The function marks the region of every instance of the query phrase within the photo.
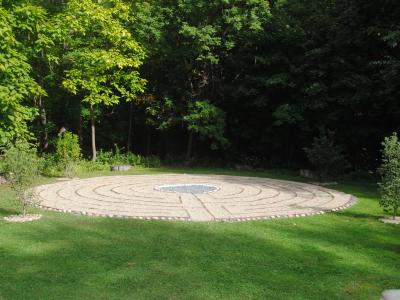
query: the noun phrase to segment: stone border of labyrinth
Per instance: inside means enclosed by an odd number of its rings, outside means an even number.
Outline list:
[[[140,175],[97,177],[85,179],[77,179],[39,186],[32,189],[39,203],[37,206],[47,210],[93,216],[150,220],[222,221],[244,221],[296,217],[302,217],[323,214],[327,212],[335,212],[352,206],[357,200],[354,196],[319,186],[305,183],[257,177],[214,175],[163,174],[165,175]],[[176,192],[164,191],[159,187],[176,186]],[[212,186],[218,189],[209,192],[201,186],[208,187]],[[194,188],[193,192],[185,187]]]

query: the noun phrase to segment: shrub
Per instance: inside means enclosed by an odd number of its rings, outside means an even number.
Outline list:
[[[145,157],[142,156],[138,154],[131,153],[127,153],[126,155],[128,164],[134,166],[140,166],[144,165]]]
[[[382,176],[381,182],[379,183],[381,195],[380,204],[386,212],[392,211],[391,212],[394,218],[397,214],[397,212],[400,205],[400,143],[398,137],[396,133],[391,136],[385,138],[382,144],[383,147],[382,152],[382,164],[380,168],[380,172]]]
[[[61,176],[60,168],[59,167],[55,155],[45,154],[43,154],[40,166],[40,173],[45,176],[52,177]]]
[[[142,166],[145,167],[161,167],[161,161],[159,157],[152,155],[146,157],[138,154],[131,153],[131,152],[123,154],[121,153],[119,148],[115,145],[115,151],[105,151],[99,150],[97,157],[97,161],[102,164],[107,166],[120,165]]]
[[[97,156],[97,160],[102,163],[104,164],[115,165],[127,164],[127,160],[126,155],[122,154],[120,150],[116,144],[115,147],[115,151],[104,151],[100,150]]]
[[[55,158],[59,168],[63,171],[64,175],[68,177],[72,177],[76,170],[77,164],[81,157],[81,149],[78,140],[78,136],[69,132],[65,132],[59,136],[56,141],[56,149]]]
[[[156,168],[161,166],[161,161],[159,157],[154,155],[149,155],[151,156],[144,157],[143,164],[144,167],[151,168]]]
[[[98,162],[105,165],[112,165],[114,161],[113,156],[113,152],[111,151],[104,151],[101,149],[100,149],[97,154],[96,162]]]
[[[17,197],[17,199],[22,209],[22,214],[25,215],[28,206],[34,202],[34,194],[28,189],[32,187],[33,181],[39,173],[39,159],[36,153],[36,148],[24,141],[17,141],[15,145],[11,145],[5,152],[2,167],[5,173],[6,177]]]
[[[79,173],[80,172],[84,173],[87,172],[102,171],[106,171],[110,169],[110,165],[108,164],[103,163],[103,162],[87,160],[80,160],[78,164]]]
[[[314,138],[313,142],[310,147],[303,148],[309,160],[315,168],[318,176],[320,180],[328,179],[326,178],[336,175],[348,167],[348,163],[345,158],[342,147],[340,145],[336,145],[334,141],[334,133],[331,131],[320,130],[319,136]]]

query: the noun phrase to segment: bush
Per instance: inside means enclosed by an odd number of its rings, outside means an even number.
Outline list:
[[[52,177],[57,176],[71,176],[74,172],[84,173],[89,172],[110,170],[110,167],[116,165],[125,165],[149,167],[161,167],[161,161],[158,156],[150,156],[146,157],[132,153],[121,153],[120,149],[116,146],[114,151],[105,151],[101,150],[98,152],[96,161],[88,161],[81,158],[80,148],[79,148],[77,136],[70,133],[64,133],[65,136],[58,138],[56,144],[56,153],[53,155],[44,155],[41,166],[41,171],[43,175]]]
[[[101,163],[101,164],[110,166],[119,165],[144,166],[143,167],[161,167],[161,161],[159,157],[152,155],[147,157],[132,153],[128,153],[122,154],[117,146],[115,146],[115,151],[105,151],[99,150],[97,157],[97,162]]]
[[[110,169],[110,165],[109,164],[105,164],[96,160],[97,161],[85,160],[80,160],[78,164],[78,168],[79,172],[83,173],[88,172],[102,171],[106,171]]]
[[[400,205],[400,143],[398,137],[396,133],[391,136],[385,138],[382,144],[383,147],[382,152],[382,164],[380,168],[380,172],[382,176],[381,182],[379,183],[381,195],[380,204],[386,212],[392,211],[391,212],[394,218],[397,214],[397,212]]]
[[[127,161],[128,164],[134,166],[143,166],[145,163],[145,157],[138,154],[131,153],[127,153],[126,155]]]
[[[25,215],[28,206],[34,202],[34,196],[29,189],[32,187],[33,181],[39,173],[39,167],[40,161],[36,153],[36,148],[24,141],[17,141],[15,145],[11,145],[5,152],[2,167],[6,177],[17,197],[17,199],[22,209],[22,214]]]
[[[161,161],[159,157],[154,155],[149,155],[151,156],[144,157],[142,166],[149,168],[157,168],[161,166]]]
[[[309,160],[315,168],[318,176],[321,181],[336,175],[348,167],[348,163],[345,158],[342,147],[340,145],[336,145],[334,141],[334,133],[331,131],[320,130],[320,134],[319,137],[315,137],[311,146],[304,149]]]
[[[58,162],[56,159],[55,155],[45,154],[43,154],[40,166],[40,173],[45,176],[52,177],[62,176],[62,172],[60,171],[60,167],[58,166]]]
[[[104,164],[107,164],[111,166],[114,165],[128,164],[126,155],[122,154],[118,146],[116,144],[115,146],[115,151],[104,151],[100,150],[97,156],[96,160]]]
[[[69,132],[65,132],[59,136],[56,141],[56,148],[55,159],[58,166],[65,176],[70,177],[76,172],[76,168],[77,164],[81,157],[81,149],[78,140],[78,136]]]

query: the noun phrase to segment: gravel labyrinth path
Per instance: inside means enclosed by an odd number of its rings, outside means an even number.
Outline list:
[[[100,177],[74,180],[39,186],[34,191],[40,202],[39,206],[48,209],[66,212],[100,216],[153,219],[207,221],[239,221],[285,217],[297,217],[317,214],[346,208],[353,204],[355,200],[351,195],[308,184],[263,178],[215,175],[191,175],[169,174],[167,175],[144,175]]]

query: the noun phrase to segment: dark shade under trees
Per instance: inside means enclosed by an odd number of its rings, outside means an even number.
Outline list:
[[[0,141],[2,145],[21,137],[38,141],[42,151],[52,151],[52,144],[62,126],[77,134],[83,150],[89,156],[95,157],[95,149],[112,149],[116,144],[124,150],[145,154],[156,154],[166,158],[174,157],[175,161],[210,158],[212,164],[243,164],[264,167],[302,167],[308,164],[304,147],[309,147],[321,130],[334,131],[336,143],[354,170],[373,169],[378,165],[380,142],[383,137],[399,129],[400,105],[400,21],[400,5],[394,0],[376,2],[364,0],[289,0],[283,1],[251,0],[172,1],[72,0],[1,0],[0,15],[2,23],[0,49]]]

